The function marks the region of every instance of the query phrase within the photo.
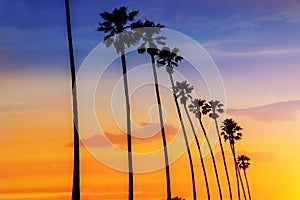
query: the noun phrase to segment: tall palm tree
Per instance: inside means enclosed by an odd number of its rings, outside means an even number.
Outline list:
[[[197,198],[196,191],[195,179],[194,174],[194,170],[191,152],[189,146],[189,144],[186,132],[181,113],[177,97],[174,90],[175,86],[174,84],[173,73],[173,68],[174,66],[178,67],[178,62],[182,60],[184,58],[176,54],[179,52],[179,49],[175,48],[171,51],[168,47],[164,47],[161,51],[159,51],[157,63],[159,67],[161,66],[165,66],[168,74],[169,74],[170,79],[173,91],[173,95],[176,106],[177,112],[179,118],[183,133],[187,150],[188,154],[192,180],[193,192],[193,198],[194,200]]]
[[[190,85],[187,81],[180,82],[182,83],[176,82],[175,88],[173,88],[177,98],[180,98],[180,101],[184,108],[185,112],[187,116],[196,142],[199,154],[202,167],[205,181],[206,185],[206,189],[208,198],[208,200],[210,200],[210,193],[208,181],[205,167],[201,149],[197,134],[196,133],[194,126],[187,108],[187,101],[188,99],[192,99],[191,92],[193,91],[194,87]]]
[[[226,174],[228,186],[230,198],[232,200],[232,193],[230,180],[228,171],[227,166],[225,155],[221,138],[218,125],[217,118],[219,117],[219,113],[223,113],[223,104],[216,100],[211,100],[203,106],[203,111],[205,114],[209,113],[209,117],[213,119],[215,123],[217,133],[219,141],[219,143],[222,155],[223,162]]]
[[[250,158],[244,155],[239,155],[237,159],[239,168],[243,170],[245,179],[246,181],[247,188],[249,199],[250,200],[251,200],[250,189],[246,173],[246,169],[250,166]]]
[[[129,185],[129,200],[133,200],[133,176],[132,155],[131,132],[131,124],[130,107],[128,87],[127,72],[126,60],[125,53],[125,48],[137,43],[138,43],[139,39],[134,33],[130,30],[131,24],[135,22],[135,18],[140,11],[134,10],[129,12],[127,8],[123,6],[119,8],[115,8],[111,13],[107,12],[100,13],[100,17],[102,18],[103,22],[99,23],[99,26],[97,30],[101,32],[108,33],[104,38],[104,42],[108,48],[113,44],[117,53],[121,54],[121,58],[123,75],[124,88],[126,108],[127,130],[127,137],[128,159],[128,163]]]
[[[210,142],[203,124],[202,119],[202,114],[205,114],[205,112],[203,109],[204,106],[206,101],[203,99],[194,99],[189,106],[189,110],[194,113],[195,113],[196,118],[198,118],[201,128],[207,143],[209,148],[213,164],[218,188],[220,199],[222,200],[222,192],[219,178],[216,162]]]
[[[79,143],[78,125],[78,115],[77,98],[76,77],[76,70],[75,66],[74,55],[72,39],[71,20],[70,13],[69,1],[65,0],[66,18],[68,41],[69,55],[70,65],[72,84],[72,90],[73,112],[73,133],[74,153],[73,158],[74,156],[73,167],[73,177],[72,196],[72,200],[80,200],[80,160]]]
[[[236,155],[235,150],[235,142],[241,139],[242,137],[242,133],[238,131],[244,130],[232,119],[225,119],[222,126],[221,127],[222,130],[221,135],[224,138],[225,142],[228,140],[230,145],[234,160],[234,163],[236,175],[237,188],[238,194],[238,199],[240,200],[240,192],[239,179],[237,163]]]
[[[166,134],[164,126],[164,122],[162,112],[160,93],[159,89],[157,73],[155,63],[155,58],[158,54],[158,45],[165,45],[164,41],[165,37],[159,36],[153,37],[159,34],[164,26],[165,25],[157,24],[151,21],[147,20],[144,22],[138,21],[132,24],[131,28],[139,33],[143,41],[138,49],[138,53],[142,54],[146,52],[150,55],[154,80],[154,84],[156,93],[156,98],[158,106],[158,111],[160,122],[161,131],[164,150],[165,161],[166,181],[167,195],[167,199],[170,200],[171,198],[171,184],[170,177],[169,160],[167,146]]]

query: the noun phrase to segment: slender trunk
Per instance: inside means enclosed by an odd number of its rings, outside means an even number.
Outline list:
[[[250,189],[248,181],[246,174],[246,170],[244,169],[243,168],[244,174],[244,175],[246,182],[248,192],[249,200],[251,200]]]
[[[162,112],[160,95],[158,83],[157,72],[156,73],[155,60],[154,55],[151,54],[151,58],[152,64],[153,73],[155,84],[156,95],[159,113],[160,122],[162,138],[163,142],[164,149],[165,163],[166,169],[165,167],[166,172],[166,176],[167,192],[167,200],[171,200],[171,183],[170,178],[169,161],[167,147],[166,135],[164,127],[163,117]]]
[[[244,195],[244,200],[247,200],[247,198],[246,198],[246,192],[245,192],[244,184],[243,183],[239,168],[238,168],[238,175],[239,175],[239,179],[241,184],[242,190],[243,191],[243,195]],[[237,166],[238,167],[238,166]]]
[[[198,150],[200,157],[200,159],[202,167],[205,180],[206,188],[208,199],[209,200],[210,200],[210,192],[209,187],[208,180],[205,167],[203,158],[201,149],[198,139],[195,129],[190,116],[186,106],[185,104],[184,108],[189,121],[191,127],[195,138]]]
[[[201,118],[199,118],[199,122],[200,124],[204,135],[207,143],[209,147],[211,156],[212,158],[213,163],[214,167],[214,169],[216,177],[218,187],[220,198],[220,200],[222,200],[222,192],[220,184],[219,177],[217,169],[216,163],[212,149],[210,142],[208,138],[204,127],[202,122]]]
[[[219,143],[222,154],[223,162],[226,174],[228,186],[230,198],[232,200],[232,192],[230,180],[228,171],[227,166],[225,155],[221,139],[219,131],[218,124],[216,119],[214,119],[216,127],[216,130],[218,135]]]
[[[72,196],[72,200],[80,200],[80,156],[79,147],[80,149],[79,142],[78,125],[78,118],[77,97],[76,77],[76,73],[73,48],[72,39],[72,34],[71,25],[70,12],[69,1],[65,0],[66,15],[67,31],[68,39],[69,53],[70,65],[72,81],[72,91],[73,117],[73,121],[74,151],[73,175]]]
[[[238,195],[238,199],[240,200],[240,188],[239,183],[238,172],[236,158],[234,144],[230,144],[231,146],[232,153],[234,158],[234,163],[236,175],[237,189]]]
[[[127,138],[128,158],[128,164],[129,186],[128,184],[129,190],[128,199],[131,200],[133,200],[133,191],[134,193],[133,184],[133,175],[132,156],[132,151],[131,132],[131,127],[130,108],[129,95],[128,86],[127,73],[126,62],[125,53],[123,50],[121,57],[123,73],[124,90],[125,94],[126,109],[127,129]]]
[[[187,136],[186,131],[184,126],[180,109],[179,105],[178,100],[175,94],[173,92],[174,99],[176,106],[178,115],[181,125],[183,132],[184,137],[186,146],[188,153],[189,160],[191,173],[192,178],[193,194],[193,199],[195,200],[197,199],[196,192],[196,187],[195,183],[194,170],[193,165],[192,158],[190,150]],[[172,75],[173,74],[169,74],[170,79],[172,86],[173,89],[174,87],[174,81]]]

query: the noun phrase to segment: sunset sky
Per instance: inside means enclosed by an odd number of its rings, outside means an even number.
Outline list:
[[[104,34],[96,31],[100,20],[99,13],[112,10],[123,5],[140,11],[138,18],[147,19],[164,24],[169,31],[183,36],[201,45],[205,50],[200,48],[204,55],[200,56],[191,44],[169,38],[171,47],[180,47],[182,55],[190,51],[190,58],[183,61],[176,72],[178,81],[188,80],[196,89],[192,96],[210,99],[211,92],[209,88],[221,83],[225,93],[226,114],[221,118],[234,118],[243,128],[243,139],[236,144],[237,154],[245,154],[251,158],[251,165],[247,171],[253,199],[291,200],[300,198],[300,158],[298,154],[300,143],[299,127],[300,119],[300,0],[253,0],[237,1],[237,0],[201,2],[194,0],[181,1],[177,0],[151,1],[98,1],[94,0],[80,1],[70,1],[76,66],[80,73],[79,80],[79,125],[82,142],[81,151],[81,191],[83,200],[104,199],[127,199],[127,174],[121,171],[126,169],[126,136],[124,132],[124,108],[120,61],[116,58],[109,66],[103,66],[109,54],[116,51],[112,48],[106,49],[101,46]],[[64,0],[43,1],[33,0],[0,0],[0,163],[0,200],[16,200],[61,200],[70,199],[72,184],[72,119],[71,84],[66,30]],[[135,199],[164,199],[166,195],[161,137],[159,131],[155,94],[152,84],[146,84],[153,79],[148,56],[130,52],[127,57],[129,73],[129,87],[133,90],[131,96],[133,128],[133,150],[138,155],[133,165],[139,173],[134,176]],[[158,69],[161,93],[168,141],[170,145],[172,194],[192,200],[192,191],[187,153],[184,150],[184,143],[170,89],[169,81],[164,69]],[[191,145],[195,168],[198,199],[206,198],[205,185],[195,141]],[[200,66],[193,66],[191,62],[194,58],[206,60],[211,58],[209,65],[216,67],[217,76],[209,82],[192,67],[206,70]],[[93,89],[93,105],[85,101],[90,97],[84,86],[91,84],[96,71],[84,72],[85,66],[91,59],[95,59],[95,69],[106,69]],[[229,199],[224,170],[219,145],[215,144],[214,149],[221,178],[222,188],[225,197]],[[204,160],[207,168],[213,199],[219,198],[211,158],[207,155]],[[228,142],[224,143],[231,177],[234,197],[237,198],[235,185],[233,161]],[[209,118],[204,116],[204,122],[214,145],[216,141],[214,123],[210,124]],[[198,132],[205,153],[207,148],[200,128]],[[194,123],[198,128],[198,121],[194,118]],[[133,85],[145,83],[139,87]],[[98,50],[105,53],[97,54]]]

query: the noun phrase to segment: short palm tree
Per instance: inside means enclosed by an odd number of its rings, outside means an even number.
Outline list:
[[[189,110],[194,113],[196,118],[198,119],[203,133],[209,148],[213,163],[215,174],[217,182],[219,193],[220,199],[222,200],[222,192],[219,178],[216,162],[210,142],[203,124],[202,119],[202,114],[206,113],[205,112],[203,109],[204,106],[206,101],[203,99],[194,99],[189,106]]]
[[[138,53],[142,54],[146,52],[150,55],[154,80],[154,84],[156,93],[156,97],[158,106],[159,115],[161,130],[162,137],[164,149],[165,163],[166,176],[167,192],[167,199],[171,199],[171,186],[170,175],[169,162],[167,145],[166,134],[164,126],[161,104],[161,101],[159,89],[157,73],[155,63],[155,56],[157,56],[159,51],[158,50],[158,45],[165,45],[165,42],[163,41],[165,38],[161,36],[155,36],[158,35],[161,31],[161,30],[164,26],[160,24],[156,24],[151,21],[147,20],[144,22],[139,21],[137,22],[132,24],[131,28],[132,28],[140,35],[142,39],[142,43],[138,49]]]
[[[228,186],[230,198],[232,200],[232,196],[231,185],[228,170],[225,155],[221,138],[220,134],[219,129],[217,118],[218,118],[220,113],[223,113],[223,104],[216,100],[211,100],[203,106],[203,111],[206,115],[208,113],[210,118],[211,118],[214,120],[218,137],[223,160],[223,162],[226,174]]]
[[[157,63],[158,67],[165,66],[166,70],[169,75],[171,84],[173,91],[173,95],[177,111],[184,137],[187,150],[188,154],[190,167],[192,180],[193,192],[193,198],[194,200],[197,198],[196,191],[195,179],[194,174],[194,170],[191,152],[189,146],[189,144],[185,128],[182,117],[177,97],[174,88],[175,88],[173,76],[173,68],[174,66],[178,67],[178,62],[182,60],[184,58],[176,54],[179,52],[179,49],[175,48],[171,51],[168,47],[164,47],[161,51],[159,51]]]
[[[242,137],[242,133],[238,131],[244,130],[232,119],[225,119],[221,128],[222,129],[221,136],[223,136],[225,143],[228,139],[230,145],[234,160],[234,163],[236,175],[237,188],[238,194],[238,199],[240,200],[240,192],[239,179],[237,163],[236,155],[235,150],[235,142],[241,139]]]
[[[206,185],[206,189],[208,198],[208,200],[210,200],[210,193],[208,181],[205,167],[201,149],[197,134],[196,133],[194,126],[187,108],[187,100],[192,99],[191,93],[194,89],[194,87],[190,85],[187,81],[182,81],[184,82],[176,82],[176,86],[173,89],[178,99],[179,97],[180,99],[180,101],[184,108],[185,112],[187,116],[196,142],[199,154],[202,167],[205,181]]]
[[[80,200],[80,154],[79,150],[80,146],[79,143],[78,125],[78,115],[77,98],[76,77],[76,70],[75,66],[74,55],[72,39],[71,23],[70,10],[69,1],[65,0],[66,17],[67,27],[68,42],[69,52],[70,68],[71,72],[72,84],[72,89],[73,111],[73,133],[74,153],[73,158],[74,156],[73,167],[73,177],[72,196],[72,200]]]
[[[99,27],[98,27],[97,31],[103,32],[108,34],[104,38],[104,42],[107,47],[114,46],[118,54],[121,54],[121,58],[123,75],[124,88],[126,108],[127,130],[127,137],[128,159],[128,163],[129,185],[129,200],[133,200],[133,176],[132,155],[131,132],[131,122],[130,107],[128,87],[127,72],[126,60],[125,53],[125,48],[137,43],[141,39],[135,35],[131,30],[131,26],[135,21],[135,17],[138,15],[139,11],[135,10],[129,12],[127,7],[122,6],[124,7],[116,8],[110,13],[106,12],[101,13],[100,16],[104,22],[99,23]]]
[[[249,199],[250,200],[251,200],[250,189],[246,173],[246,169],[250,166],[250,158],[244,155],[239,155],[237,159],[239,168],[243,170],[245,179],[246,181],[247,188]]]

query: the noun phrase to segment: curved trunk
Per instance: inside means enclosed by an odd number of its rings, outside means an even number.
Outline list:
[[[154,55],[151,55],[151,59],[152,65],[153,73],[155,84],[155,88],[157,101],[159,113],[159,117],[160,121],[161,131],[164,149],[165,163],[166,169],[165,167],[166,175],[167,193],[167,200],[171,200],[171,183],[170,178],[169,161],[167,147],[166,134],[165,132],[163,118],[161,104],[160,96],[158,82],[157,74],[155,64],[155,60]]]
[[[186,146],[188,153],[189,160],[191,173],[192,178],[193,194],[193,199],[195,200],[197,199],[196,192],[195,179],[194,174],[194,170],[193,165],[192,158],[190,150],[187,136],[186,131],[184,126],[180,109],[179,105],[178,100],[175,94],[173,92],[174,99],[176,106],[178,115],[181,125],[183,132],[184,137]],[[172,86],[173,89],[174,87],[174,82],[173,78],[171,74],[169,74],[170,79]]]
[[[234,163],[236,175],[237,188],[238,198],[240,200],[240,188],[239,183],[238,172],[236,158],[234,144],[230,144],[231,146],[232,153],[234,158]]]
[[[67,29],[68,40],[69,52],[70,66],[72,82],[72,89],[73,111],[73,137],[74,148],[73,175],[72,196],[72,200],[80,200],[80,156],[79,147],[80,149],[79,142],[79,136],[77,127],[78,125],[78,117],[77,98],[76,77],[76,72],[75,65],[73,48],[72,39],[71,23],[70,14],[69,1],[65,0],[66,17]]]
[[[222,142],[221,139],[221,137],[219,131],[218,124],[216,119],[214,119],[216,127],[216,130],[218,135],[219,143],[222,155],[223,162],[226,174],[226,175],[228,186],[230,197],[231,200],[232,200],[232,192],[230,180],[228,171],[227,166],[225,155]]]
[[[129,96],[128,86],[127,73],[126,62],[125,53],[124,51],[120,52],[122,53],[121,57],[123,74],[124,89],[126,106],[126,110],[127,128],[127,138],[128,158],[128,164],[129,186],[128,184],[129,190],[128,199],[131,200],[133,200],[133,175],[132,156],[131,128],[130,107]]]
[[[200,124],[204,135],[210,150],[210,152],[212,159],[214,167],[214,169],[216,177],[218,187],[220,198],[220,200],[222,200],[222,193],[219,179],[216,163],[212,149],[210,142],[208,138],[202,122],[201,118],[199,118],[199,122]]]
[[[250,189],[248,181],[246,174],[245,168],[244,170],[243,168],[244,174],[244,175],[246,182],[248,192],[249,200],[251,200]]]
[[[244,186],[240,172],[240,170],[238,167],[238,173],[241,185],[244,197],[244,200],[247,200],[246,195],[246,194]]]
[[[208,180],[205,167],[203,158],[201,149],[198,139],[195,129],[190,116],[186,106],[185,104],[184,108],[189,121],[191,127],[195,138],[198,150],[200,157],[200,159],[202,167],[205,180],[206,188],[208,199],[209,200],[210,200],[210,192],[209,187]]]

